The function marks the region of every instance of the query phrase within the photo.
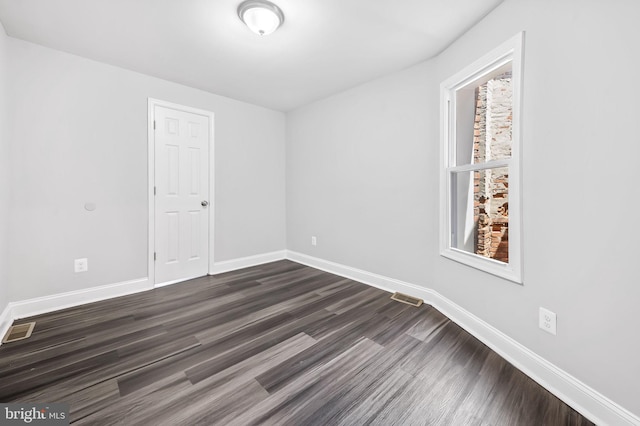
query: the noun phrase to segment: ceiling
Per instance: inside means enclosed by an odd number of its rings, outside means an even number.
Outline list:
[[[268,36],[261,37],[250,32],[238,18],[236,10],[241,0],[0,0],[0,20],[10,36],[81,56],[277,110],[286,111],[392,72],[400,70],[436,55],[499,4],[502,0],[274,0],[285,14],[285,22],[279,30]]]

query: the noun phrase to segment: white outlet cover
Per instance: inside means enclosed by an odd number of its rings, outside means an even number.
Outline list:
[[[540,307],[539,310],[539,327],[543,330],[555,336],[557,332],[557,318],[555,313],[544,308]]]
[[[311,243],[313,246],[317,245],[317,240],[316,236],[312,236],[311,239]]]
[[[80,272],[84,272],[88,271],[88,262],[87,258],[83,258],[79,259],[75,259],[74,262],[74,270],[76,273]]]

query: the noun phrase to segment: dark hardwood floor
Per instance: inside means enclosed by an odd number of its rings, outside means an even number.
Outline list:
[[[325,425],[588,425],[592,424],[429,305],[416,308],[390,300],[387,293],[347,279],[287,261],[279,262],[194,280],[138,294],[72,308],[19,321],[38,321],[31,339],[0,346],[0,402],[29,401],[70,403],[72,423],[98,425],[197,425],[248,425],[252,424]]]

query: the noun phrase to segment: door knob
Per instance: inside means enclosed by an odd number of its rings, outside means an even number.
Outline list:
[[[201,202],[201,206],[203,207],[207,207],[209,205],[208,201],[204,200],[202,201]]]

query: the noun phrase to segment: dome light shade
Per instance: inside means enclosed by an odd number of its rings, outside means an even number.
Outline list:
[[[280,8],[271,2],[264,0],[247,0],[238,5],[238,15],[251,31],[259,35],[267,35],[274,32],[277,28],[281,26],[284,21],[284,15]]]

